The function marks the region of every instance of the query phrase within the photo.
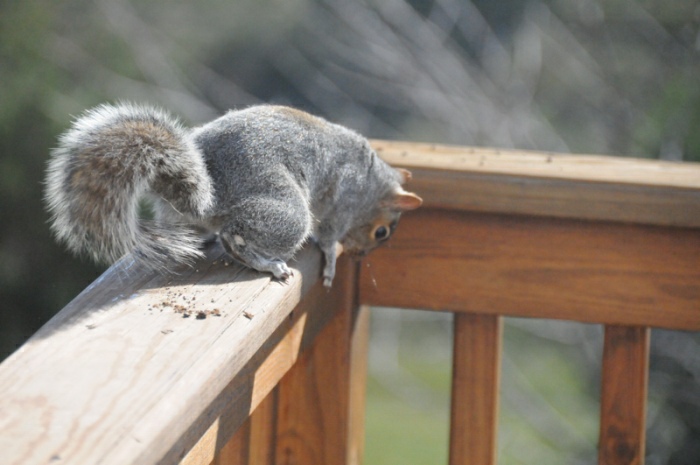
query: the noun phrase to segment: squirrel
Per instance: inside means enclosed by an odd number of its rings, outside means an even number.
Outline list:
[[[51,228],[56,238],[76,254],[87,254],[99,262],[113,262],[129,251],[148,268],[164,272],[179,264],[190,264],[202,256],[204,243],[218,236],[228,256],[255,270],[268,273],[285,282],[292,274],[286,262],[311,238],[318,244],[324,256],[323,284],[330,288],[335,272],[337,242],[351,255],[363,256],[390,238],[402,213],[420,207],[422,198],[400,187],[412,177],[407,170],[393,168],[378,157],[366,138],[349,129],[288,106],[258,105],[231,111],[208,123],[190,130],[162,109],[129,103],[113,105],[105,104],[84,112],[59,139],[58,147],[52,150],[45,178],[45,201],[51,217]],[[139,203],[144,197],[152,199],[154,220],[140,219]]]

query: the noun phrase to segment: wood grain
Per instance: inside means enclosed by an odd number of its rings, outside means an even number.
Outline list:
[[[362,268],[360,300],[362,304],[571,320],[595,323],[622,324],[692,330],[700,329],[700,230],[516,216],[494,215],[442,210],[420,209],[405,215],[387,247],[377,250],[365,258]]]
[[[497,213],[529,215],[690,227],[700,227],[700,163],[679,163],[603,156],[571,155],[523,151],[381,141],[373,141],[373,146],[381,157],[395,165],[410,169],[414,176],[409,188],[424,198],[426,207]]]
[[[257,369],[284,334],[277,329],[294,321],[288,315],[318,281],[321,255],[312,247],[302,251],[293,266],[296,275],[286,285],[273,281],[267,276],[250,270],[213,263],[215,256],[192,270],[182,270],[178,276],[152,276],[127,258],[113,267],[56,316],[26,344],[0,365],[0,460],[5,465],[59,462],[66,464],[177,463],[220,417],[219,430],[229,435],[240,426],[251,411]],[[221,316],[210,315],[197,320],[197,313],[218,310]],[[240,412],[235,416],[222,416],[227,408]],[[318,297],[328,294],[317,284]],[[189,318],[183,318],[183,310],[191,311]]]
[[[644,464],[648,366],[650,329],[643,327],[615,326],[606,326],[604,342],[601,406],[601,420],[599,450],[599,465],[640,465]]]
[[[457,313],[454,322],[454,337],[450,443],[450,465],[474,464],[489,465],[496,465],[498,426],[500,367],[502,340],[502,320],[500,316]]]

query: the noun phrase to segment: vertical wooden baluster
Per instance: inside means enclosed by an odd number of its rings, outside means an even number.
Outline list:
[[[357,311],[351,336],[350,385],[349,426],[347,460],[347,465],[361,465],[364,457],[366,392],[368,359],[369,335],[369,307],[362,306]]]
[[[216,455],[210,465],[248,465],[251,463],[249,459],[249,452],[250,438],[252,415],[244,423],[233,436],[221,449]]]
[[[275,430],[277,392],[275,388],[264,398],[250,416],[229,441],[219,451],[211,465],[273,465],[274,434]]]
[[[497,452],[498,398],[499,389],[502,329],[502,320],[501,316],[459,313],[454,315],[454,341],[450,443],[450,465],[495,465]]]
[[[273,450],[274,446],[274,434],[275,430],[277,389],[275,389],[266,397],[256,409],[250,419],[251,424],[250,429],[249,458],[247,465],[272,465],[274,462]]]
[[[601,421],[599,447],[599,465],[640,465],[644,464],[645,440],[645,428],[650,330],[646,327],[606,325],[605,330],[602,381],[601,408]]]

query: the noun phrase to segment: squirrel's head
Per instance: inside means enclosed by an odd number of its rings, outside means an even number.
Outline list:
[[[399,175],[400,183],[395,185],[383,198],[366,213],[345,236],[341,242],[346,254],[363,257],[372,250],[386,242],[393,234],[397,226],[400,217],[403,212],[416,209],[422,205],[422,199],[415,194],[404,190],[400,185],[411,179],[411,173],[403,169],[395,169]]]

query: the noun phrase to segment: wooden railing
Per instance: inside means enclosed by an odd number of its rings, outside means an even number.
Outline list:
[[[373,252],[361,265],[342,257],[333,289],[329,293],[319,284],[320,254],[312,245],[300,253],[293,265],[295,276],[285,285],[249,270],[220,263],[221,250],[213,246],[206,261],[169,276],[152,276],[126,256],[91,285],[0,366],[0,464],[359,464],[362,458],[369,305],[448,311],[455,313],[450,452],[450,464],[496,464],[496,449],[502,318],[508,315],[599,323],[605,326],[599,450],[600,464],[642,464],[644,459],[646,389],[650,327],[700,331],[700,166],[638,160],[445,147],[375,141],[376,150],[391,163],[413,170],[412,189],[425,198],[425,207],[406,215],[388,247]]]

